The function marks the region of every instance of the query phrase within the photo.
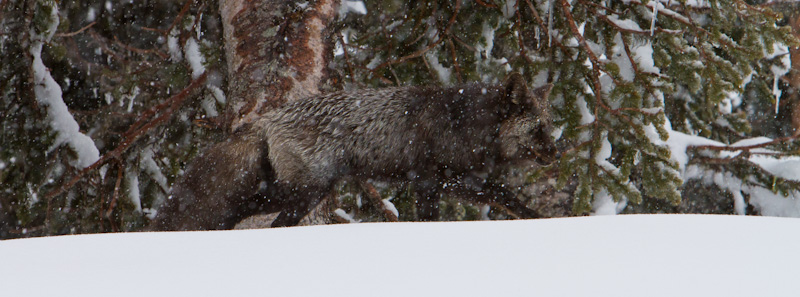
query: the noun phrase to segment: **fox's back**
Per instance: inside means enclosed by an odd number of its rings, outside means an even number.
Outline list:
[[[299,100],[269,112],[259,123],[264,129],[259,129],[268,140],[272,159],[292,155],[292,161],[302,163],[303,168],[292,167],[286,170],[307,170],[319,172],[329,172],[333,175],[348,173],[368,175],[404,175],[412,171],[460,161],[465,164],[480,162],[482,151],[492,144],[491,133],[497,130],[498,121],[492,123],[493,111],[479,108],[469,108],[485,97],[497,96],[498,90],[475,85],[458,88],[436,88],[402,87],[339,92]],[[466,123],[488,121],[477,126]]]

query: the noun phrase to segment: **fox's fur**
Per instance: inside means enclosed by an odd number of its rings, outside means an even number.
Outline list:
[[[473,84],[447,88],[435,87],[401,87],[333,93],[292,102],[268,112],[251,125],[242,129],[227,141],[214,146],[190,166],[183,180],[174,187],[171,198],[159,212],[150,229],[163,230],[230,229],[242,218],[257,213],[281,212],[272,226],[290,226],[296,224],[331,191],[336,182],[346,175],[361,179],[385,179],[412,183],[418,198],[418,214],[421,219],[434,219],[439,215],[435,205],[439,194],[444,188],[461,196],[470,196],[485,203],[498,203],[510,208],[525,217],[537,217],[536,213],[522,205],[500,185],[468,182],[475,172],[489,172],[506,163],[524,160],[535,160],[541,163],[553,162],[557,154],[550,132],[552,123],[547,100],[552,84],[530,91],[521,75],[513,73],[503,85]]]

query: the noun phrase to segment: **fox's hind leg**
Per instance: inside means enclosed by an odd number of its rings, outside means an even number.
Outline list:
[[[325,187],[319,186],[312,187],[310,186],[295,186],[291,188],[289,184],[284,184],[287,188],[283,191],[288,199],[284,201],[282,210],[278,216],[271,225],[271,227],[280,227],[295,226],[319,204],[330,192],[330,186]]]

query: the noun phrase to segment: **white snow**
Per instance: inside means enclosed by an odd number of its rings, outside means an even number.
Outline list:
[[[216,105],[215,100],[213,96],[206,96],[201,100],[200,104],[204,111],[207,116],[213,118],[213,117],[217,117],[219,114],[216,108]]]
[[[708,145],[717,146],[723,146],[725,144],[699,136],[690,135],[672,130],[669,130],[669,138],[665,144],[671,149],[671,158],[676,161],[677,161],[680,167],[681,171],[684,171],[689,160],[687,152],[687,147],[692,146]],[[650,141],[655,141],[652,137]]]
[[[71,162],[73,165],[80,168],[85,168],[99,160],[99,151],[91,138],[81,132],[78,124],[68,109],[62,97],[62,91],[60,87],[52,77],[42,61],[41,57],[42,43],[37,41],[31,48],[31,53],[33,57],[34,91],[37,101],[46,109],[51,128],[58,133],[50,151],[63,144],[66,144],[77,153],[77,159]]]
[[[354,219],[352,215],[344,210],[340,208],[336,208],[338,209],[334,210],[334,214],[335,214],[341,218],[351,223],[358,223],[358,221]]]
[[[595,193],[594,194],[594,199],[592,203],[593,210],[592,215],[597,216],[616,215],[623,211],[627,204],[627,200],[622,200],[618,202],[614,201],[612,196],[610,195],[606,189],[602,189]]]
[[[211,92],[216,101],[221,104],[225,104],[226,102],[226,98],[223,91],[218,87],[216,86],[207,84],[207,90],[208,88]]]
[[[185,56],[192,70],[192,78],[195,79],[202,75],[206,70],[204,65],[205,59],[200,52],[197,42],[194,38],[189,38],[184,46]]]
[[[518,5],[518,1],[516,0],[507,0],[500,8],[504,18],[506,19],[510,19],[515,16],[516,12],[516,6]]]
[[[634,44],[631,49],[634,59],[637,62],[639,71],[643,72],[654,73],[660,73],[660,70],[656,67],[653,58],[653,54],[654,52],[651,41],[647,41],[646,43],[640,44]]]
[[[616,174],[619,172],[619,169],[607,160],[611,157],[612,151],[612,146],[608,139],[606,135],[603,135],[602,137],[600,150],[595,154],[595,163],[611,173]]]
[[[754,187],[747,189],[750,196],[751,194],[750,204],[760,211],[762,215],[770,216],[791,217],[797,217],[800,212],[800,203],[798,203],[800,197],[797,197],[797,192],[793,192],[789,197],[783,197],[782,195],[774,193],[768,189],[759,187]]]
[[[782,92],[778,87],[779,79],[787,73],[791,68],[791,60],[788,49],[788,46],[777,42],[772,44],[772,52],[765,52],[765,58],[771,59],[779,57],[780,65],[774,65],[770,66],[770,69],[773,74],[773,85],[772,92],[775,97],[775,113],[777,114],[779,110],[780,99]]]
[[[252,230],[82,235],[0,241],[0,255],[4,255],[0,273],[4,296],[26,297],[45,296],[439,296],[797,296],[797,277],[800,273],[800,239],[794,235],[800,228],[800,220],[783,218],[697,215],[624,215],[557,219],[444,223],[389,223],[355,224]]]
[[[52,150],[64,144],[68,145],[76,154],[77,158],[71,161],[71,165],[81,168],[85,168],[99,160],[99,151],[91,138],[80,132],[80,127],[70,112],[62,97],[63,93],[60,86],[50,74],[41,57],[43,45],[53,37],[59,24],[58,8],[54,7],[50,16],[50,25],[46,31],[39,33],[31,31],[32,40],[29,50],[33,58],[32,67],[33,74],[34,92],[37,102],[46,109],[47,117],[51,127],[57,134],[56,138],[49,150]]]
[[[620,75],[622,79],[628,82],[632,82],[635,77],[635,73],[632,65],[628,56],[629,53],[626,51],[623,42],[621,33],[617,33],[614,38],[614,45],[612,48],[612,60],[615,64],[619,66],[620,71]],[[610,87],[610,84],[604,84],[603,87]]]
[[[433,69],[437,75],[441,84],[448,85],[452,84],[451,79],[451,69],[443,66],[439,61],[438,56],[434,52],[430,51],[425,54],[425,57],[429,64]]]
[[[343,19],[348,13],[353,12],[357,14],[366,15],[367,11],[366,7],[363,1],[359,0],[344,0],[341,4],[338,13],[339,19]]]
[[[475,48],[476,50],[475,55],[477,60],[490,59],[492,58],[492,50],[494,46],[495,32],[497,30],[496,26],[491,25],[487,22],[484,22],[482,27],[481,36],[483,38],[482,42],[476,43]]]
[[[128,98],[129,102],[127,108],[127,112],[132,112],[133,110],[133,105],[136,97],[137,97],[140,92],[140,90],[138,86],[133,86],[135,87],[131,90],[131,94],[123,96]],[[124,100],[124,97],[122,102],[121,100],[122,104]]]
[[[178,28],[173,28],[168,37],[167,43],[168,47],[168,51],[170,55],[171,60],[176,63],[182,61],[183,56],[180,48],[178,36],[179,32]]]
[[[630,19],[628,19],[620,20],[617,15],[607,15],[608,20],[612,22],[615,25],[619,27],[624,30],[643,31],[638,24],[634,21]]]
[[[395,216],[395,217],[399,217],[399,212],[396,207],[390,200],[391,199],[382,199],[382,202],[385,208],[392,212]]]
[[[162,174],[160,167],[153,158],[154,153],[152,149],[148,147],[141,152],[140,157],[140,165],[143,171],[149,175],[161,188],[165,192],[169,192],[170,188],[168,184],[167,178]]]
[[[602,188],[593,194],[593,215],[615,215],[623,211],[627,205],[627,200],[623,199],[619,201],[615,201],[605,188]],[[607,135],[603,135],[602,137],[600,150],[597,151],[595,155],[595,163],[610,175],[622,180],[628,178],[620,175],[620,169],[607,160],[612,156],[612,146],[607,137]],[[626,186],[633,191],[637,191],[635,186],[627,180],[624,180]]]
[[[723,114],[730,114],[733,110],[733,108],[739,107],[742,102],[742,94],[738,92],[734,91],[725,91],[725,98],[719,103],[718,108],[719,112]]]
[[[734,208],[737,214],[745,215],[748,202],[763,215],[773,216],[800,217],[800,192],[796,191],[789,192],[789,197],[785,197],[779,193],[774,193],[772,189],[746,184],[729,172],[715,172],[701,168],[696,165],[688,165],[689,158],[686,150],[690,146],[701,146],[706,145],[724,147],[725,144],[699,136],[690,135],[668,129],[669,139],[664,143],[671,149],[671,158],[679,163],[682,180],[699,179],[709,184],[715,184],[720,188],[728,191],[734,198]],[[800,181],[800,157],[785,157],[779,158],[774,156],[761,154],[755,154],[748,157],[750,161],[764,170],[778,177],[795,181]],[[745,139],[730,145],[732,147],[738,147],[762,144],[773,140],[765,137],[757,137],[749,139]],[[731,151],[721,151],[716,157],[720,158],[733,157],[741,153],[732,149]],[[753,153],[771,153],[770,149],[758,148],[749,150]],[[749,194],[749,200],[745,201],[743,194]]]
[[[136,211],[140,212],[142,211],[140,193],[139,186],[138,173],[132,170],[126,170],[125,174],[128,188],[128,197],[130,201],[134,206]]]
[[[96,9],[93,7],[89,7],[87,12],[86,19],[87,22],[92,22],[96,20]]]
[[[579,95],[576,101],[576,104],[581,115],[580,125],[585,125],[594,122],[595,118],[594,116],[589,109],[588,106],[587,102],[584,100],[586,99]]]

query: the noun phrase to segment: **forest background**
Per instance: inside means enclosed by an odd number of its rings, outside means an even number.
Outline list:
[[[800,28],[797,3],[793,1],[624,0],[620,1],[563,0],[367,1],[100,1],[0,0],[0,238],[139,230],[148,223],[192,157],[273,106],[303,97],[336,90],[408,85],[453,85],[469,82],[498,83],[511,72],[521,72],[532,86],[554,83],[552,99],[562,160],[550,166],[512,168],[501,176],[528,206],[549,217],[591,214],[644,213],[708,213],[789,216],[800,216],[800,169],[795,131],[800,127],[798,98],[800,55],[793,55],[797,44],[792,28]],[[415,220],[413,196],[402,186],[377,184],[381,198],[373,199],[344,182],[338,197],[326,200],[304,223],[309,224],[345,222]],[[473,204],[458,197],[448,197],[440,205],[443,220],[507,219],[514,216],[500,207]]]

